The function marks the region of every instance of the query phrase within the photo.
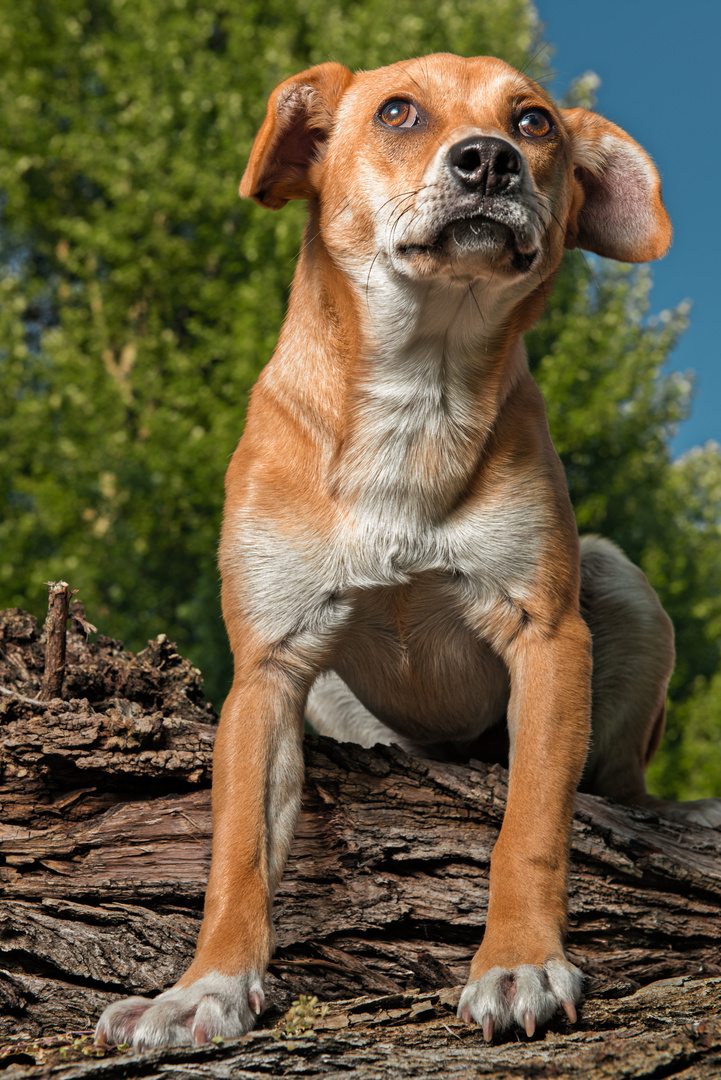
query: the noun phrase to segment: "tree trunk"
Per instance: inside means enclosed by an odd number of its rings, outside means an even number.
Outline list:
[[[444,764],[413,759],[397,748],[364,749],[311,735],[306,740],[306,780],[302,816],[274,909],[278,941],[268,980],[269,1009],[259,1030],[237,1043],[131,1057],[115,1050],[117,1075],[145,1077],[277,1075],[301,1071],[304,1076],[425,1077],[433,1074],[523,1076],[718,1076],[721,1071],[721,967],[718,948],[721,887],[721,837],[717,831],[682,827],[592,796],[577,795],[572,837],[569,954],[588,977],[585,1004],[573,1029],[561,1015],[532,1042],[512,1033],[486,1046],[479,1031],[455,1019],[455,1005],[485,922],[489,859],[506,803],[506,773],[500,766]],[[87,1039],[66,1040],[61,1056],[53,1033],[90,1028],[105,1003],[124,993],[148,994],[172,984],[192,959],[210,858],[210,771],[214,732],[212,710],[203,702],[199,674],[162,635],[134,658],[109,638],[89,646],[74,623],[68,635],[65,689],[71,699],[31,704],[42,682],[43,642],[33,619],[15,610],[0,615],[0,683],[13,694],[0,698],[4,750],[0,770],[0,836],[5,863],[0,869],[0,1033],[8,1041],[3,1062],[40,1070],[62,1066],[62,1075],[107,1075],[113,1061],[89,1062]],[[315,995],[330,1007],[304,1003],[282,1015],[300,995]]]

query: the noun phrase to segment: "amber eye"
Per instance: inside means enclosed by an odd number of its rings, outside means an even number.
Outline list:
[[[539,138],[548,135],[552,129],[552,124],[549,116],[543,111],[537,109],[533,109],[525,112],[520,118],[518,124],[519,129],[523,135],[532,138]]]
[[[385,104],[379,111],[379,116],[382,122],[387,125],[396,128],[409,128],[414,126],[418,119],[417,111],[411,103],[403,99],[394,99]]]

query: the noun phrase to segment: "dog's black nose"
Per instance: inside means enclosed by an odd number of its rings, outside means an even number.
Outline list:
[[[521,173],[522,161],[520,153],[509,143],[501,139],[489,136],[471,136],[453,145],[448,152],[448,158],[451,170],[466,188],[472,189],[489,196],[496,194],[506,189],[513,178]]]

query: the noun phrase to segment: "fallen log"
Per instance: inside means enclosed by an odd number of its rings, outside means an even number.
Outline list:
[[[693,1077],[719,1073],[721,966],[718,949],[721,884],[721,834],[698,827],[688,828],[590,796],[577,795],[572,838],[569,954],[587,975],[587,999],[576,1030],[559,1016],[545,1035],[529,1043],[512,1035],[485,1048],[477,1032],[454,1020],[454,1004],[484,924],[490,854],[501,824],[506,794],[506,770],[478,762],[462,765],[415,760],[396,747],[368,750],[311,735],[306,740],[306,780],[302,816],[276,903],[277,946],[267,984],[272,1005],[260,1030],[239,1043],[118,1060],[123,1076],[209,1075],[270,1075],[298,1068],[310,1077],[352,1071],[359,1076],[426,1076],[438,1070],[461,1076],[463,1068],[512,1074],[614,1076],[614,1055],[639,1055],[637,1075],[673,1075],[693,1065]],[[0,699],[3,748],[0,763],[0,1035],[9,1042],[7,1060],[23,1071],[43,1057],[26,1049],[32,1040],[90,1027],[105,1003],[124,993],[148,994],[174,983],[193,955],[209,862],[211,828],[209,790],[215,716],[203,701],[199,675],[162,635],[134,658],[109,638],[88,645],[80,626],[68,633],[64,700],[34,701],[42,681],[43,641],[33,619],[16,611],[0,614],[0,683],[11,692]],[[302,994],[335,1003],[304,1034],[287,1011]],[[112,1062],[67,1065],[67,1053],[52,1068],[90,1076]]]
[[[264,1026],[240,1040],[197,1048],[179,1048],[135,1056],[116,1051],[112,1060],[87,1060],[107,1055],[91,1046],[89,1035],[16,1041],[8,1045],[4,1062],[13,1080],[55,1077],[64,1080],[108,1080],[119,1076],[144,1080],[191,1080],[298,1075],[313,1078],[351,1076],[364,1080],[423,1080],[439,1074],[452,1080],[491,1075],[496,1079],[606,1080],[625,1077],[650,1080],[677,1076],[687,1080],[716,1080],[721,1073],[721,980],[678,979],[652,983],[621,1000],[588,999],[576,1030],[561,1020],[531,1042],[515,1037],[485,1045],[479,1028],[466,1026],[454,1016],[460,989],[358,998],[321,1007],[312,1001],[299,1003],[272,1027]]]

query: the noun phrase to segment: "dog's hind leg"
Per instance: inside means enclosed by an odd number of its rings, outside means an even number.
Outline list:
[[[580,788],[593,793],[606,796],[626,804],[644,806],[668,817],[715,827],[721,826],[721,799],[710,799],[678,803],[661,800],[647,792],[644,773],[659,744],[664,726],[666,690],[674,661],[673,626],[642,571],[631,563],[612,542],[591,535],[581,540],[581,609],[592,635],[593,665],[592,688],[592,733],[590,749]]]
[[[329,736],[339,741],[353,742],[365,747],[370,747],[379,744],[401,743],[400,737],[375,717],[358,699],[334,671],[326,671],[318,677],[310,692],[306,706],[306,715],[313,728],[320,734]]]

